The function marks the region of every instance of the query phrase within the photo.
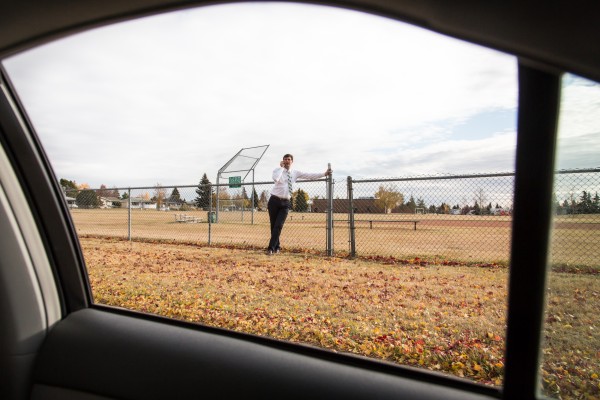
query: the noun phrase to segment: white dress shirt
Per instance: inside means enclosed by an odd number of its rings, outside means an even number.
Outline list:
[[[280,198],[287,199],[291,199],[291,193],[289,193],[288,184],[288,174],[291,174],[292,179],[292,183],[294,183],[299,179],[317,179],[325,176],[325,172],[319,173],[306,173],[301,171],[293,170],[289,170],[289,171],[282,167],[279,167],[274,170],[272,175],[274,183],[274,185],[271,191],[271,194]]]

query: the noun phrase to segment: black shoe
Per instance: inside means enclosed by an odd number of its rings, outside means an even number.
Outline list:
[[[273,251],[269,249],[270,250],[267,250],[265,254],[270,256],[273,255]]]

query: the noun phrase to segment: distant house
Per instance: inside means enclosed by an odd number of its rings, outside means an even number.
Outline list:
[[[130,197],[132,198],[118,200],[121,202],[120,208],[129,208],[131,202],[131,209],[156,209],[156,203],[150,200],[139,197]]]
[[[168,198],[165,203],[167,209],[172,210],[178,210],[182,208],[186,208],[183,206],[185,205],[185,201],[178,198]]]
[[[65,197],[65,198],[67,202],[69,208],[78,208],[77,204],[76,203],[76,199],[72,197],[66,196]]]
[[[376,206],[374,198],[361,198],[353,200],[354,210],[355,213],[384,213],[384,210],[380,207]],[[335,213],[346,213],[350,212],[348,199],[333,199],[333,209]],[[328,205],[328,199],[313,199],[311,208],[313,212],[326,212]],[[392,212],[398,212],[396,211],[392,210]]]
[[[499,208],[494,208],[491,210],[491,214],[493,215],[508,216],[512,215],[512,213],[511,209],[507,209],[498,207]]]
[[[117,208],[121,207],[122,200],[120,198],[114,197],[100,197],[99,200],[100,200],[100,204],[99,208]]]

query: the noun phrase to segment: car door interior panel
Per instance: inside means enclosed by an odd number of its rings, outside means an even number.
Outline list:
[[[293,350],[286,345],[260,343],[261,338],[247,339],[239,338],[216,331],[205,332],[187,327],[156,323],[145,319],[111,313],[98,309],[85,309],[71,314],[50,332],[39,354],[34,377],[34,399],[43,400],[49,388],[60,388],[112,398],[138,399],[191,398],[338,398],[356,399],[367,398],[387,399],[397,398],[399,392],[412,399],[488,399],[492,397],[458,389],[461,384],[457,379],[455,390],[429,382],[398,378],[389,372],[366,369],[360,365],[364,360],[348,358],[345,362],[315,349]]]

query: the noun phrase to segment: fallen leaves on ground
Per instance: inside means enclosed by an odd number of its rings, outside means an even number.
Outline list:
[[[81,241],[96,302],[288,341],[310,344],[335,351],[352,353],[451,374],[491,385],[502,385],[504,365],[507,282],[507,269],[493,265],[477,268],[453,264],[441,265],[420,262],[399,264],[372,260],[350,260],[297,252],[266,256],[260,251],[172,244],[142,243],[84,237]],[[545,385],[554,391],[558,377],[565,377],[563,369],[579,379],[578,390],[598,394],[597,362],[586,366],[584,376],[571,369],[544,364]]]

